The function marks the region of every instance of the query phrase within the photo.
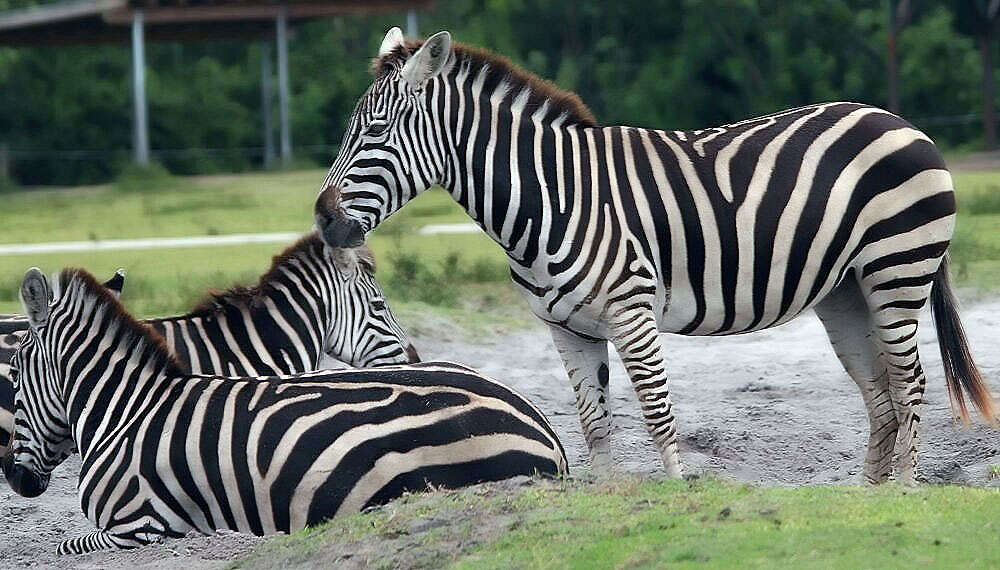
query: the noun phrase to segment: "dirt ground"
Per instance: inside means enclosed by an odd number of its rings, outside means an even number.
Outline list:
[[[664,335],[677,417],[680,425],[682,456],[688,471],[705,471],[736,480],[772,485],[859,483],[867,425],[858,390],[841,369],[815,316],[808,314],[778,329],[729,338],[694,338]],[[228,533],[217,537],[194,537],[129,552],[103,553],[80,557],[56,557],[57,542],[93,529],[81,514],[74,491],[78,463],[74,457],[57,471],[48,492],[36,500],[23,499],[0,484],[0,567],[115,568],[217,568],[250,549],[262,539]],[[473,366],[519,390],[544,411],[563,440],[573,470],[586,468],[586,452],[564,370],[543,326],[492,335],[477,333],[473,340],[447,323],[430,317],[422,324],[414,342],[425,359],[447,359]],[[927,319],[922,327],[920,348],[928,382],[922,429],[920,474],[929,483],[989,484],[989,467],[1000,463],[1000,433],[978,425],[967,429],[951,421],[936,339]],[[611,389],[617,431],[614,446],[623,470],[652,473],[660,462],[646,435],[634,396],[619,362],[613,366]],[[980,367],[996,393],[1000,386],[1000,346],[994,340],[1000,324],[1000,299],[970,305],[962,314]]]

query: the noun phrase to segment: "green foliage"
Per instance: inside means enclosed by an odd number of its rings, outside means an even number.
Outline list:
[[[422,32],[449,29],[458,41],[485,46],[581,95],[603,123],[684,129],[705,127],[779,109],[824,100],[855,100],[884,105],[886,18],[882,0],[832,0],[821,2],[781,2],[773,0],[513,1],[441,0],[419,17]],[[0,49],[0,131],[15,153],[13,176],[21,184],[80,184],[114,179],[131,155],[130,53],[127,45],[110,46]],[[186,44],[150,44],[146,53],[151,141],[155,156],[171,172],[181,174],[241,171],[259,166],[263,157],[236,150],[262,147],[260,82],[262,43],[233,41]],[[388,26],[401,23],[401,13],[376,17],[346,16],[298,25],[290,43],[293,140],[299,157],[323,166],[329,164],[356,100],[372,81],[367,66]],[[955,30],[971,31],[965,2],[915,3],[912,21],[898,35],[901,111],[941,144],[952,147],[973,145],[979,136],[979,124],[942,121],[939,117],[962,116],[979,112],[979,58],[973,38]]]
[[[159,192],[170,189],[177,184],[170,172],[159,163],[153,162],[144,166],[129,162],[121,168],[116,178],[115,187],[121,192]]]
[[[397,247],[388,254],[388,259],[393,268],[390,278],[384,284],[388,293],[391,297],[409,301],[420,301],[431,305],[448,306],[456,306],[462,299],[463,293],[470,284],[503,283],[508,282],[508,273],[506,261],[495,257],[478,257],[470,261],[466,256],[456,250],[449,251],[443,258],[436,261],[429,261],[417,249],[405,248],[397,244]]]
[[[0,176],[0,195],[16,192],[22,189],[20,186],[14,179],[7,176]]]
[[[1000,214],[1000,185],[996,184],[989,184],[987,187],[961,195],[958,206],[962,212],[972,215]]]

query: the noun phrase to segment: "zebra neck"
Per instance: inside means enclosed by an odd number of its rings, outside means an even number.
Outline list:
[[[281,280],[267,284],[266,291],[254,297],[219,300],[219,307],[187,316],[154,320],[149,323],[165,340],[168,347],[192,374],[214,374],[232,376],[248,376],[296,373],[315,370],[318,365],[333,317],[335,290],[322,293],[307,281],[297,285]],[[325,275],[315,277],[318,282],[332,284],[337,276]],[[325,267],[322,263],[316,262],[316,268]]]
[[[528,268],[533,262],[538,250],[545,247],[542,228],[570,215],[574,184],[579,185],[581,170],[588,179],[593,156],[587,149],[589,127],[563,124],[565,117],[554,113],[545,104],[535,110],[527,107],[527,97],[505,97],[495,104],[488,95],[479,100],[479,118],[492,117],[486,123],[480,122],[474,130],[461,123],[466,119],[463,113],[452,113],[453,120],[448,129],[454,142],[443,185],[479,226],[504,249],[512,260]],[[604,148],[595,150],[603,154]]]
[[[84,458],[105,440],[120,433],[122,429],[144,418],[149,408],[161,402],[172,385],[176,372],[170,362],[165,360],[159,347],[143,339],[131,339],[106,349],[99,346],[90,361],[85,364],[77,362],[74,368],[82,368],[83,372],[66,385],[67,415],[77,449]]]

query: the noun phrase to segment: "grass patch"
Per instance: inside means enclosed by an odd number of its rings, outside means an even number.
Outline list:
[[[0,243],[22,243],[269,232],[310,231],[313,204],[324,170],[193,177],[174,177],[153,167],[146,169],[128,168],[114,184],[70,189],[46,189],[5,195],[5,225],[0,230]],[[467,308],[477,312],[466,319],[478,326],[483,308],[488,315],[510,305],[493,303],[514,297],[502,251],[486,235],[450,236],[422,236],[415,233],[423,224],[465,222],[468,218],[443,190],[431,190],[385,222],[369,241],[378,258],[378,276],[394,309],[410,306],[456,314]],[[85,267],[99,277],[121,267],[129,271],[123,302],[139,316],[146,317],[185,312],[210,289],[252,282],[269,266],[271,257],[286,246],[262,244],[232,247],[0,256],[0,312],[20,312],[16,291],[27,268],[37,266],[50,273],[67,266]]]
[[[346,561],[367,567],[536,568],[650,568],[675,567],[749,568],[910,567],[987,567],[1000,564],[1000,525],[994,516],[1000,506],[1000,490],[953,487],[925,487],[910,490],[891,485],[874,488],[839,487],[761,488],[711,479],[689,482],[624,479],[593,484],[570,481],[537,483],[525,488],[499,484],[421,496],[411,496],[372,512],[337,519],[319,527],[268,542],[249,557],[233,564],[235,568],[327,566]]]

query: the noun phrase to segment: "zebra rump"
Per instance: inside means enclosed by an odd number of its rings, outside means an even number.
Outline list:
[[[58,450],[73,445],[83,458],[78,486],[83,512],[101,530],[61,544],[60,553],[78,553],[105,547],[135,547],[166,537],[180,537],[193,530],[205,532],[228,529],[260,535],[294,531],[336,516],[386,502],[407,492],[456,487],[520,475],[567,473],[567,460],[557,436],[540,411],[512,389],[464,367],[448,363],[430,363],[361,370],[325,371],[277,377],[229,378],[184,374],[158,335],[129,316],[114,297],[83,270],[63,271],[53,304],[41,300],[33,310],[31,298],[47,299],[43,275],[29,273],[21,294],[34,321],[15,358],[17,428],[14,448],[2,466],[15,492],[44,493],[50,471],[61,459]],[[26,295],[28,279],[35,281]]]

